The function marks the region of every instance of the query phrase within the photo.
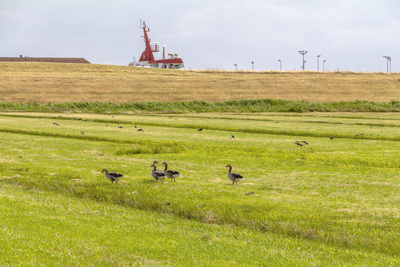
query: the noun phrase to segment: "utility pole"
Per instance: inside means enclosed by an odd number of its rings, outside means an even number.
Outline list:
[[[391,57],[389,56],[383,56],[387,61],[387,73],[390,73],[391,71]]]
[[[317,55],[317,69],[318,73],[320,70],[319,63],[321,55]]]
[[[323,72],[325,72],[325,64],[327,61],[325,58],[323,61]]]
[[[280,65],[279,64],[280,68],[280,71],[282,71],[282,60],[280,58],[278,61]]]
[[[236,62],[234,65],[236,72],[238,69],[237,68],[238,66]]]
[[[252,61],[251,60],[252,67],[252,71],[254,71],[254,63],[256,62]]]
[[[297,51],[302,55],[302,69],[304,72],[305,68],[305,57],[304,59],[305,55],[309,52],[308,51],[302,50],[301,51]]]

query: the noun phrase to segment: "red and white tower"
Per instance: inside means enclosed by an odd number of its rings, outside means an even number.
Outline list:
[[[178,57],[177,53],[171,54],[173,53],[168,53],[168,59],[165,55],[166,51],[166,46],[162,46],[163,50],[163,55],[162,59],[156,60],[153,53],[159,52],[159,43],[155,42],[154,44],[151,44],[151,41],[148,35],[148,33],[150,30],[144,21],[141,21],[140,25],[143,32],[143,37],[145,44],[145,49],[142,53],[139,62],[133,62],[128,65],[133,66],[152,67],[156,68],[177,69],[184,67],[184,63],[182,59]]]

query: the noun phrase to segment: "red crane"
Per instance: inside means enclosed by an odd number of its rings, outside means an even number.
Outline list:
[[[178,69],[184,67],[184,63],[182,59],[178,57],[177,53],[173,54],[168,52],[169,59],[165,57],[165,46],[163,46],[163,59],[156,60],[153,53],[159,52],[159,44],[157,43],[151,44],[151,40],[148,35],[148,33],[150,30],[144,21],[141,21],[141,27],[144,33],[143,37],[145,44],[145,49],[142,53],[139,62],[133,62],[128,65],[135,66],[150,67],[159,68],[174,69]]]
[[[152,61],[156,60],[154,58],[153,52],[159,52],[158,45],[159,44],[155,44],[152,48],[151,43],[151,41],[147,33],[151,30],[147,26],[143,20],[141,27],[142,26],[144,34],[143,36],[145,43],[145,47],[146,45],[145,51],[143,51],[139,61],[141,62],[145,61],[150,62],[148,61]]]

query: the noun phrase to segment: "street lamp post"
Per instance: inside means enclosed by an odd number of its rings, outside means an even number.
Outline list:
[[[320,70],[319,63],[321,55],[317,55],[317,69],[318,73]]]
[[[237,66],[238,66],[235,62],[234,66],[236,71],[237,71]]]
[[[305,68],[305,64],[306,62],[304,56],[305,58],[305,56],[308,52],[309,51],[302,50],[301,51],[297,51],[302,55],[302,69],[304,72]]]
[[[252,67],[252,71],[254,71],[254,63],[256,62],[252,61],[251,60]]]
[[[391,57],[389,56],[383,56],[387,61],[387,73],[390,73],[391,71]]]
[[[325,64],[327,61],[325,58],[323,61],[323,72],[325,72]]]
[[[280,59],[279,58],[278,63],[279,61],[280,71],[282,71],[282,60]]]

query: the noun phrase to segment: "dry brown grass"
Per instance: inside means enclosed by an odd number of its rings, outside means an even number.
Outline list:
[[[400,74],[366,73],[359,73],[343,72],[339,73],[295,72],[258,72],[200,71],[161,70],[120,66],[52,63],[5,63],[0,63],[0,102],[26,102],[30,101],[45,102],[76,102],[83,101],[92,102],[97,101],[118,103],[140,101],[169,101],[202,100],[220,102],[228,100],[272,98],[277,99],[319,101],[339,101],[366,100],[380,102],[400,99]]]

